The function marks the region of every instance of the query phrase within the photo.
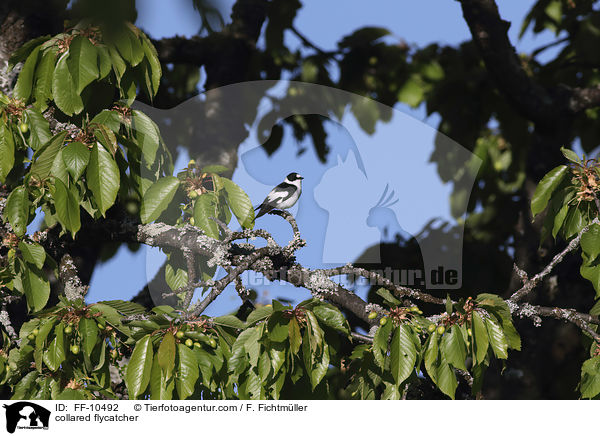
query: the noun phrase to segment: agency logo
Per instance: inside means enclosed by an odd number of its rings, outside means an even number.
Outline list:
[[[289,81],[261,81],[235,84],[211,90],[168,110],[157,109],[138,103],[137,108],[146,113],[158,126],[164,141],[172,147],[182,145],[197,162],[218,163],[235,169],[234,180],[249,194],[254,205],[258,205],[269,191],[290,172],[303,174],[303,195],[292,210],[308,244],[298,254],[298,261],[308,268],[326,268],[350,263],[393,268],[389,279],[400,284],[421,285],[428,289],[459,289],[462,285],[462,258],[464,223],[468,200],[481,162],[477,156],[422,121],[393,108],[361,96],[325,86]],[[305,116],[318,116],[329,121],[329,130],[323,133],[328,139],[320,161],[310,151],[311,144],[283,144],[272,149],[262,146],[274,137],[284,138],[285,120],[296,119],[301,126]],[[392,249],[407,250],[407,246],[419,259],[406,267],[404,257],[390,254]],[[276,217],[260,217],[260,224],[270,228],[277,240]],[[141,179],[152,180],[154,166],[149,162],[140,166]],[[149,285],[155,304],[162,304],[163,287]],[[398,259],[398,265],[389,265],[389,259]],[[155,156],[155,149],[141,155]]]
[[[28,430],[41,429],[48,429],[51,412],[45,408],[32,402],[20,401],[8,405],[4,405],[6,418],[6,428],[9,433],[14,433],[16,429],[24,429]]]

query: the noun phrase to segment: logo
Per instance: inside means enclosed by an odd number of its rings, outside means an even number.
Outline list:
[[[14,433],[16,429],[48,429],[51,412],[43,407],[31,402],[22,401],[8,405],[4,405],[6,417],[6,428],[9,433]]]

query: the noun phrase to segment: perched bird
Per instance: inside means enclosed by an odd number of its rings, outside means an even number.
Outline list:
[[[292,172],[286,176],[285,180],[270,191],[263,203],[254,209],[260,211],[255,215],[258,218],[274,209],[287,209],[293,206],[298,200],[301,194],[302,189],[301,184],[303,177],[296,172]]]

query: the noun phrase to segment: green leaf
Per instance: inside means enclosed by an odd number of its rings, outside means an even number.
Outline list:
[[[55,337],[50,344],[46,352],[44,352],[44,362],[51,371],[57,371],[62,363],[66,359],[66,354],[64,342],[63,324],[59,322],[56,326],[54,330]]]
[[[349,326],[345,318],[341,312],[335,307],[329,304],[325,303],[320,303],[312,309],[319,321],[328,327],[340,332],[342,332],[346,334],[350,334]]]
[[[585,361],[582,366],[581,373],[580,391],[583,398],[594,398],[600,394],[600,356],[595,356]]]
[[[600,265],[589,265],[587,261],[586,262],[586,257],[584,257],[584,261],[580,268],[580,272],[581,276],[591,282],[596,292],[596,298],[600,297]],[[583,252],[581,256],[585,256]]]
[[[67,170],[71,177],[74,181],[78,180],[81,176],[86,168],[90,159],[90,151],[86,145],[80,142],[72,142],[65,147],[62,151],[62,159]]]
[[[169,263],[167,263],[165,269],[165,280],[168,286],[174,291],[179,289],[187,284],[188,280],[188,274],[186,270],[179,268],[175,268]]]
[[[390,306],[396,306],[401,305],[401,304],[400,300],[399,300],[393,296],[389,290],[385,288],[379,288],[376,292],[376,294],[382,297],[385,301],[389,303]]]
[[[507,348],[508,350],[508,345],[507,340],[501,327],[497,324],[491,319],[485,319],[485,324],[487,329],[489,341],[491,347],[496,357],[500,359],[507,359],[508,357]]]
[[[175,354],[176,350],[175,343],[175,337],[171,332],[167,332],[163,337],[157,353],[157,360],[159,365],[167,376],[168,378],[173,371],[175,364]]]
[[[24,101],[22,102],[27,103],[31,94],[33,88],[33,84],[35,69],[40,56],[40,45],[31,51],[24,64],[18,76],[17,82],[13,90],[13,96],[18,99]]]
[[[215,239],[219,239],[219,228],[217,223],[212,218],[216,217],[216,210],[217,200],[215,194],[211,192],[207,192],[197,197],[194,203],[193,215],[194,217],[194,224],[205,232],[207,236],[209,236]]]
[[[52,99],[52,88],[53,74],[56,63],[56,50],[51,49],[46,51],[45,51],[36,69],[35,87],[33,91],[34,101],[35,99],[34,105],[40,112],[44,111],[48,106],[47,102]]]
[[[21,273],[21,280],[26,298],[28,307],[30,311],[36,312],[43,309],[48,301],[50,293],[50,285],[48,281],[44,276],[44,272],[33,265],[20,264],[24,266]]]
[[[378,327],[374,335],[373,346],[373,351],[374,359],[378,366],[383,369],[385,368],[385,357],[387,353],[388,349],[388,345],[389,337],[393,327],[393,325],[391,322],[387,322],[385,325]]]
[[[204,173],[211,173],[218,174],[229,171],[229,168],[225,166],[221,165],[207,165],[209,166],[202,167],[201,172]]]
[[[144,56],[144,52],[140,41],[138,38],[128,26],[124,25],[112,33],[109,40],[111,43],[115,45],[121,55],[131,66],[135,66],[140,63]]]
[[[483,319],[480,314],[476,310],[472,314],[472,323],[473,337],[475,348],[475,363],[479,363],[483,362],[487,353],[489,342],[487,330]]]
[[[79,390],[75,390],[70,388],[65,388],[56,398],[56,400],[66,401],[79,400],[85,400],[87,399],[83,391]]]
[[[289,328],[288,326],[289,320],[284,317],[282,312],[273,312],[268,321],[267,326],[269,334],[269,339],[273,342],[282,342],[286,340],[289,336]]]
[[[156,154],[160,144],[160,134],[158,128],[151,118],[142,112],[135,110],[132,113],[132,124],[133,134],[136,139],[144,157],[143,165],[150,167],[155,162]]]
[[[414,370],[414,366],[416,361],[416,350],[412,338],[412,333],[409,326],[403,324],[396,328],[391,341],[390,350],[390,370],[396,384],[398,386],[411,375]]]
[[[437,368],[439,363],[439,359],[440,354],[439,349],[439,335],[435,330],[429,337],[426,343],[425,348],[425,352],[424,361],[426,370],[428,374],[434,383],[437,383]]]
[[[0,156],[3,156],[0,160],[0,183],[4,183],[7,176],[13,168],[15,160],[15,151],[13,135],[10,129],[2,122],[0,125]]]
[[[105,212],[114,204],[120,185],[120,174],[119,169],[114,159],[108,151],[97,143],[95,143],[92,149],[86,172],[87,184],[93,194],[93,199],[102,215],[105,216]]]
[[[46,253],[44,248],[40,245],[36,243],[31,243],[23,241],[20,241],[18,245],[24,260],[29,263],[35,265],[39,270],[43,267],[46,257]]]
[[[466,371],[465,361],[467,356],[467,348],[458,326],[453,326],[442,336],[441,347],[442,355],[445,357],[446,361],[456,368],[458,368]]]
[[[175,381],[176,389],[180,400],[186,399],[194,393],[194,387],[199,376],[199,369],[197,361],[193,352],[186,345],[179,343],[181,344],[177,344],[178,364],[178,373]]]
[[[57,155],[63,144],[68,132],[66,131],[62,131],[45,144],[39,149],[36,152],[33,157],[33,162],[31,166],[30,173],[31,175],[36,177],[40,181],[45,180],[50,174],[52,166]]]
[[[458,383],[456,377],[452,368],[448,363],[442,356],[440,363],[436,370],[436,384],[444,394],[448,395],[450,398],[454,399],[456,390]]]
[[[96,47],[91,43],[87,37],[81,36],[76,36],[72,41],[69,47],[68,53],[67,64],[73,80],[73,85],[77,93],[80,94],[86,86],[99,77],[98,60],[98,53]]]
[[[426,89],[425,84],[419,75],[413,74],[404,84],[399,91],[397,96],[398,100],[409,105],[414,108],[418,107],[424,99]]]
[[[127,387],[130,399],[137,399],[146,389],[149,383],[153,359],[152,339],[150,335],[144,335],[136,344],[127,367],[125,378],[125,382]]]
[[[147,60],[150,68],[151,96],[155,96],[157,94],[160,83],[161,75],[162,77],[161,65],[159,60],[158,55],[154,46],[149,40],[144,33],[141,33],[142,39],[141,41],[144,53]]]
[[[228,203],[232,211],[243,228],[252,228],[254,224],[254,209],[248,196],[239,186],[229,179],[222,178],[223,185],[227,193]]]
[[[172,392],[174,388],[174,380],[166,375],[165,371],[159,366],[158,359],[154,359],[151,371],[150,383],[150,400],[172,400]]]
[[[102,125],[107,127],[114,132],[117,133],[119,132],[121,124],[120,117],[121,117],[119,113],[113,110],[109,110],[105,109],[96,115],[90,122],[90,124],[95,124]]]
[[[38,371],[31,371],[21,378],[15,386],[14,389],[14,393],[10,400],[16,400],[29,399],[31,396],[31,391],[36,384],[36,380],[38,375]]]
[[[290,350],[292,354],[297,354],[300,349],[302,342],[302,338],[299,325],[295,317],[292,317],[288,325],[289,336],[290,346]]]
[[[246,320],[246,323],[249,327],[259,321],[263,320],[267,318],[272,314],[274,309],[274,304],[273,307],[267,306],[262,306],[257,308],[249,314]]]
[[[237,329],[244,329],[246,326],[246,324],[234,315],[226,315],[218,317],[212,319],[213,323],[226,327],[229,327]]]
[[[589,227],[587,232],[583,233],[580,243],[583,251],[587,254],[591,261],[595,259],[600,255],[600,224],[594,224]]]
[[[544,176],[536,188],[535,192],[532,199],[531,208],[533,216],[535,216],[545,209],[548,202],[554,190],[558,187],[568,171],[568,167],[565,165],[560,165],[552,170]]]
[[[87,356],[91,356],[93,350],[99,338],[99,330],[96,322],[92,319],[84,317],[80,319],[78,328],[79,334],[82,340],[83,347],[83,351]]]
[[[578,155],[574,152],[572,150],[561,147],[560,151],[561,151],[564,156],[570,161],[574,163],[578,164],[582,163]]]
[[[565,239],[569,239],[573,236],[578,234],[583,228],[585,223],[583,215],[580,210],[576,207],[570,207],[565,220],[565,222],[562,231]]]
[[[52,93],[56,106],[64,113],[69,116],[80,113],[84,107],[82,99],[73,84],[74,80],[70,72],[67,61],[68,56],[68,52],[65,52],[58,61],[55,69],[54,69],[52,85]]]
[[[52,137],[49,127],[49,122],[45,119],[41,113],[33,109],[27,109],[24,113],[30,129],[29,144],[33,150],[36,150],[49,141]]]
[[[180,184],[179,178],[172,176],[168,176],[159,179],[151,186],[147,190],[144,195],[141,204],[141,208],[140,215],[142,223],[146,224],[156,220],[160,215],[170,204]]]
[[[29,219],[29,213],[30,203],[28,193],[24,186],[19,186],[13,190],[8,197],[6,203],[3,213],[8,220],[14,232],[17,236],[22,237],[26,232]]]
[[[22,61],[26,59],[33,51],[35,49],[40,46],[51,38],[50,35],[45,35],[33,39],[26,42],[20,47],[12,53],[9,59],[8,64],[8,71],[12,70],[17,63]]]
[[[65,230],[70,231],[73,239],[81,226],[80,217],[79,202],[72,190],[68,189],[60,179],[56,178],[55,181],[55,186],[54,201],[58,220]]]

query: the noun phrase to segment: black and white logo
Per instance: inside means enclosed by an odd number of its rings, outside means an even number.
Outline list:
[[[8,405],[4,405],[6,417],[6,428],[9,433],[14,433],[16,429],[48,429],[50,416],[51,412],[43,407],[31,402],[21,401]]]

